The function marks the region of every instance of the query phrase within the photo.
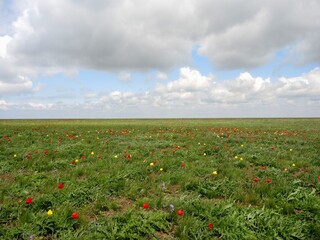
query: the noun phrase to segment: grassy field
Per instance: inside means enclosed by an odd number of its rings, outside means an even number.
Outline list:
[[[320,119],[201,119],[127,120],[0,120],[0,239],[209,239],[320,239]]]

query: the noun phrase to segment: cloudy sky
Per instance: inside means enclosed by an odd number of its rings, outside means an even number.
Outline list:
[[[148,118],[177,117],[320,117],[320,0],[312,0],[127,0],[0,0],[0,118]]]

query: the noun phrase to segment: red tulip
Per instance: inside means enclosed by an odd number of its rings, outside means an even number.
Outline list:
[[[183,163],[181,163],[181,167],[184,167],[186,165]]]
[[[213,224],[211,222],[208,226],[209,231],[210,230],[213,229]]]
[[[262,170],[266,170],[267,167],[266,166],[262,166],[261,168]]]
[[[58,188],[60,189],[64,188],[64,184],[63,183],[59,183]]]
[[[318,179],[320,182],[320,176],[319,174]]]
[[[142,207],[145,209],[148,209],[149,208],[149,204],[147,203],[143,203]]]
[[[253,180],[254,182],[258,182],[259,180],[259,178],[255,177]]]
[[[77,218],[78,220],[78,213],[77,212],[73,212],[71,216],[71,218],[76,220]]]
[[[26,199],[26,204],[31,204],[33,200],[30,196],[29,198]]]
[[[266,181],[267,183],[271,183],[271,179],[269,177]]]
[[[178,215],[181,216],[184,214],[183,210],[181,209],[180,208],[177,212]]]

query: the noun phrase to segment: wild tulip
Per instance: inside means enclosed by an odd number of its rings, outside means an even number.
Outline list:
[[[71,216],[72,219],[77,220],[78,218],[79,217],[77,212],[73,212]]]
[[[63,189],[64,188],[64,184],[63,183],[59,183],[58,186],[59,189]]]
[[[145,209],[148,209],[149,208],[149,204],[147,203],[143,203],[142,207]]]
[[[49,216],[53,215],[53,211],[50,209],[49,211],[48,209],[47,215]]]
[[[320,176],[319,174],[318,179],[320,182]]]
[[[30,196],[29,198],[26,199],[26,204],[31,204],[33,200]]]
[[[252,180],[255,182],[259,182],[259,178],[256,177]]]
[[[208,229],[211,230],[213,229],[213,224],[211,222],[208,226]]]
[[[271,179],[269,177],[266,181],[267,183],[271,183]]]
[[[266,170],[268,168],[266,166],[262,166],[261,168],[262,170]]]
[[[182,209],[180,209],[177,211],[177,215],[182,216],[184,213]]]
[[[183,163],[181,163],[181,167],[184,167],[186,165]]]

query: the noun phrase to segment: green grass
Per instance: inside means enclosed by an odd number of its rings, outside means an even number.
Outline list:
[[[140,119],[108,120],[0,120],[0,239],[55,239],[320,239],[320,133],[320,119]],[[73,212],[78,212],[79,219],[70,218]],[[144,203],[150,204],[148,210],[142,207]],[[28,205],[25,200],[31,197],[33,201]],[[185,213],[181,216],[177,214],[178,208]],[[64,183],[64,188],[58,189],[59,183]],[[48,217],[47,210],[52,210],[53,214]],[[211,222],[214,228],[207,228]]]

